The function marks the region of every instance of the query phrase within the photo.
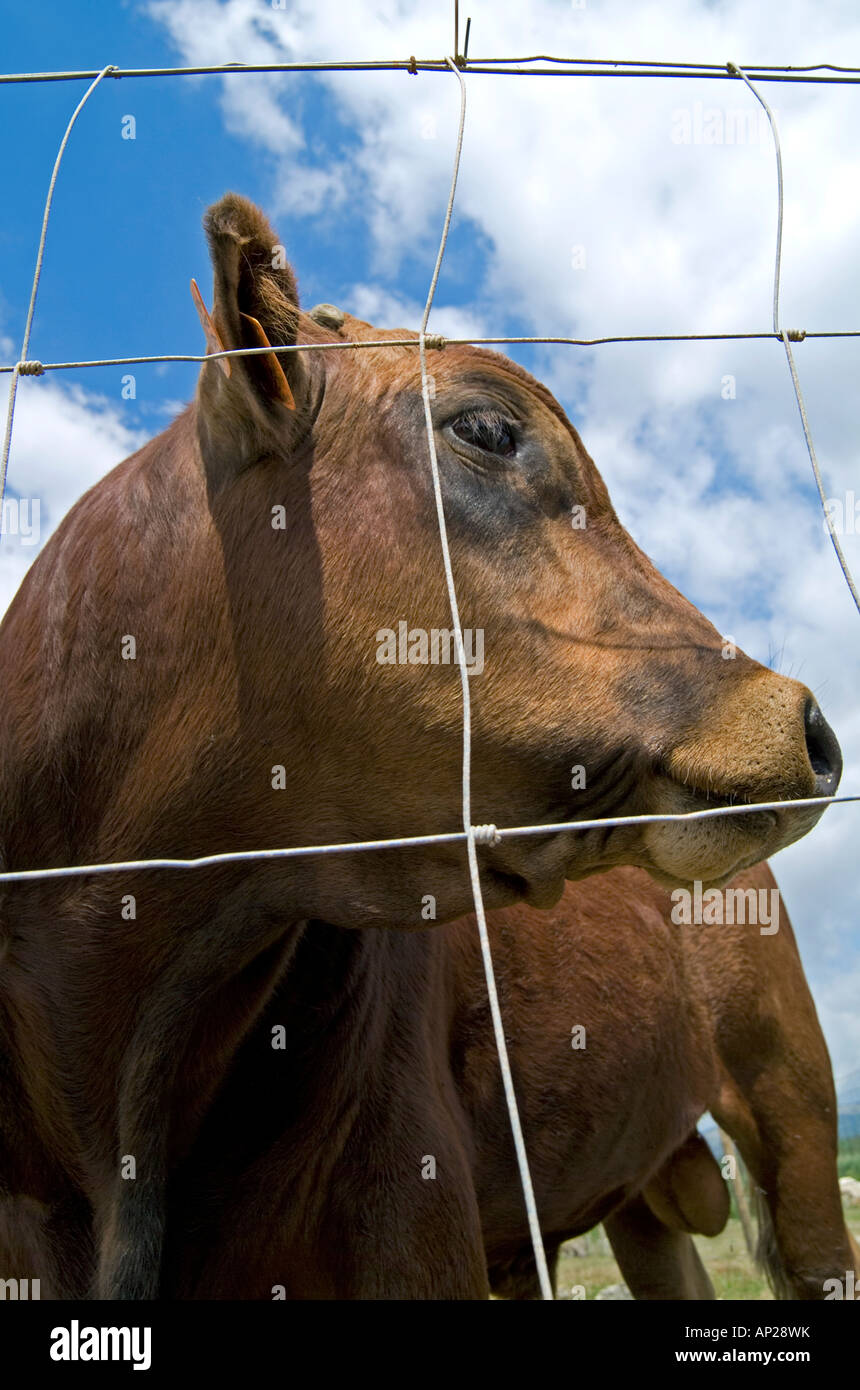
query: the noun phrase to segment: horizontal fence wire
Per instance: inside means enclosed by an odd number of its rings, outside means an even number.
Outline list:
[[[543,55],[507,58],[465,58],[458,54],[456,65],[471,75],[575,77],[656,77],[686,79],[729,80],[734,77],[724,64],[566,58]],[[110,76],[120,79],[219,75],[398,71],[413,75],[423,72],[447,73],[449,69],[447,58],[421,59],[412,56],[400,59],[306,61],[252,64],[240,63],[124,69],[113,66]],[[792,66],[743,64],[750,78],[759,81],[848,85],[860,83],[860,68],[824,63],[814,65]],[[0,84],[20,84],[94,79],[98,71],[71,70],[0,74]],[[556,66],[533,67],[534,63],[551,64]]]
[[[118,366],[169,363],[203,363],[221,358],[314,351],[403,347],[419,349],[419,337],[410,338],[304,343],[233,349],[203,354],[168,354],[46,363],[34,361],[0,365],[0,374],[16,371],[23,375],[39,376],[51,371]],[[699,341],[703,342],[761,340],[783,341],[782,332],[766,331],[751,332],[696,334],[616,335],[592,338],[579,338],[560,336],[500,336],[450,337],[443,335],[425,335],[427,348],[440,350],[450,346],[477,345],[566,345],[587,347],[613,344]],[[788,330],[788,340],[860,338],[860,330],[830,330],[826,331]]]
[[[150,870],[206,868],[224,864],[335,855],[354,852],[370,852],[394,849],[411,849],[468,842],[468,831],[463,830],[422,835],[282,848],[224,852],[192,858],[158,858],[0,872],[0,883],[23,882]],[[729,816],[829,806],[860,801],[860,793],[757,803],[742,803],[687,812],[657,813],[534,824],[516,827],[498,828],[494,825],[471,826],[476,844],[491,845],[518,838],[663,823],[688,823]]]

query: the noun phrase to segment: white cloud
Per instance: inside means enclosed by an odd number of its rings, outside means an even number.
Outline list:
[[[347,297],[343,307],[358,318],[383,328],[405,328],[414,332],[419,325],[424,311],[424,305],[386,290],[377,285],[360,283],[354,286]],[[490,329],[478,314],[453,306],[437,305],[434,299],[428,326],[429,331],[451,338],[474,338],[488,335]]]

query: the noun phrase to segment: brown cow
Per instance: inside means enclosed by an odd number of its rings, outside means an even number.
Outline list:
[[[783,1298],[823,1299],[825,1281],[860,1267],[860,1255],[845,1226],[836,1174],[836,1105],[829,1059],[784,905],[764,934],[746,906],[746,924],[676,925],[669,894],[639,869],[619,869],[567,887],[560,903],[546,914],[524,905],[498,910],[489,919],[502,1007],[544,1238],[552,1267],[562,1242],[604,1221],[622,1271],[638,1298],[713,1298],[713,1289],[689,1233],[721,1231],[730,1209],[727,1184],[695,1124],[708,1107],[736,1139],[760,1193],[760,1247],[772,1284]],[[439,1155],[435,1130],[440,1103],[449,1111],[469,1160],[493,1291],[505,1297],[536,1297],[539,1293],[493,1038],[475,921],[468,917],[431,935],[352,933],[315,922],[210,1114],[174,1191],[165,1287],[173,1297],[213,1298],[344,1297],[359,1287],[366,1297],[420,1294],[425,1273],[412,1267],[388,1211],[407,1221],[457,1199],[462,1176]],[[741,875],[732,887],[769,893],[777,888],[767,864]],[[367,1219],[368,1267],[356,1271],[356,1239],[346,1233],[358,1214]],[[290,1039],[284,1049],[271,1045],[280,1026]],[[429,983],[429,1000],[413,987],[416,975]],[[444,1264],[451,1252],[441,1248],[427,1254]],[[374,1211],[389,1243],[370,1223]]]
[[[837,1178],[837,1109],[830,1062],[787,912],[780,900],[777,932],[750,921],[676,925],[670,895],[636,869],[622,869],[568,888],[561,903],[545,918],[522,906],[495,914],[495,933],[506,940],[502,969],[513,1064],[519,1077],[525,1131],[534,1154],[542,1223],[550,1259],[562,1240],[585,1229],[601,1207],[611,1245],[636,1298],[714,1297],[689,1233],[717,1234],[728,1215],[727,1188],[709,1148],[691,1129],[705,1107],[737,1142],[758,1195],[759,1250],[773,1288],[781,1298],[823,1299],[825,1280],[860,1270],[860,1253],[845,1225]],[[515,1251],[518,1204],[512,1156],[498,1100],[492,1108],[484,1100],[493,1060],[476,1042],[484,1004],[470,1018],[459,1090],[482,1138],[477,1181],[493,1288],[512,1297],[537,1296],[532,1255],[521,1213],[519,1249]],[[472,936],[457,926],[458,995],[471,986],[480,999],[480,967]],[[531,1026],[521,978],[540,979],[544,1015],[551,1023],[538,1032]],[[777,887],[767,864],[742,874],[732,886],[769,894]],[[586,1050],[563,1052],[565,1029],[579,1023],[587,1026]],[[501,1182],[501,1164],[507,1161],[508,1182]],[[559,1133],[561,1112],[569,1124]]]
[[[567,887],[559,906],[545,914],[523,905],[492,913],[490,927],[511,1055],[548,1256],[554,1267],[560,1243],[603,1219],[628,1284],[638,1298],[712,1298],[714,1292],[689,1233],[717,1234],[728,1215],[728,1188],[706,1144],[690,1131],[707,1106],[737,1139],[760,1192],[761,1247],[773,1285],[782,1297],[823,1298],[825,1281],[860,1266],[860,1256],[845,1228],[836,1178],[836,1108],[829,1062],[784,905],[775,932],[762,933],[757,923],[681,926],[671,921],[671,897],[638,869],[619,869]],[[235,1066],[173,1186],[163,1294],[178,1299],[428,1295],[427,1267],[404,1262],[405,1240],[422,1206],[428,1223],[462,1178],[437,1151],[440,1105],[463,1141],[479,1208],[491,1289],[502,1297],[536,1298],[538,1288],[493,1041],[474,919],[468,918],[426,934],[355,932],[314,923]],[[92,1244],[84,1205],[53,1214],[48,1230],[32,1221],[31,1248],[8,1253],[13,1230],[21,1242],[26,1212],[7,1212],[5,1259],[41,1282],[43,1298],[82,1294],[92,1279]],[[735,888],[776,891],[767,865],[736,879]],[[354,1225],[360,1215],[373,1248],[359,1269]],[[446,1249],[432,1251],[443,1290]],[[427,1176],[427,1157],[439,1158],[433,1180]],[[383,1202],[371,1221],[376,1187]]]
[[[403,621],[424,632],[449,626],[414,348],[258,355],[203,367],[196,402],[165,431],[81,498],[31,568],[0,629],[4,698],[0,727],[0,861],[8,870],[433,832],[459,825],[461,708],[458,679],[449,665],[383,664],[377,634]],[[594,465],[553,397],[513,362],[473,347],[433,353],[435,431],[464,627],[484,633],[486,669],[473,683],[474,818],[512,824],[648,811],[662,814],[733,801],[798,798],[835,789],[840,771],[839,747],[808,689],[744,657],[724,661],[720,635],[648,562],[620,525]],[[92,1209],[102,1297],[154,1297],[160,1289],[168,1172],[188,1151],[237,1049],[300,948],[314,952],[313,918],[341,927],[426,926],[420,904],[432,895],[440,922],[460,916],[471,904],[462,846],[230,865],[202,872],[143,872],[5,884],[1,903],[2,1189],[60,1212],[83,1195]],[[621,864],[644,866],[668,885],[698,878],[716,885],[807,832],[820,815],[817,808],[507,840],[480,853],[487,905],[551,906],[568,880]],[[338,1216],[340,1248],[352,1250],[354,1292],[391,1246],[404,1253],[414,1293],[481,1294],[486,1276],[465,1140],[450,1118],[448,1083],[440,1077],[434,1141],[452,1179],[447,1202],[426,1201],[404,1219],[380,1182],[357,1214]],[[228,347],[345,341],[379,332],[348,317],[339,333],[300,316],[294,276],[272,252],[279,242],[258,209],[229,194],[205,217],[215,273],[214,331]],[[303,1117],[324,1175],[332,1132],[358,1102],[344,1073]],[[406,1002],[385,997],[382,1018],[353,1020],[398,1046],[394,1017]],[[411,980],[410,1006],[425,1014],[431,983]],[[587,769],[587,787],[571,792],[572,763]]]

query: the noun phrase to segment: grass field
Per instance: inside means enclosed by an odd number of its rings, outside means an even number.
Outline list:
[[[694,1237],[700,1255],[713,1283],[718,1298],[726,1300],[771,1300],[772,1295],[764,1277],[756,1268],[747,1251],[740,1222],[732,1216],[723,1232],[715,1238]],[[570,1298],[573,1286],[584,1285],[586,1298],[591,1300],[605,1286],[623,1282],[602,1227],[563,1247],[559,1266],[558,1293],[560,1298]],[[860,1242],[860,1207],[846,1208],[846,1220],[856,1239]],[[578,1256],[573,1252],[582,1248],[587,1252]]]

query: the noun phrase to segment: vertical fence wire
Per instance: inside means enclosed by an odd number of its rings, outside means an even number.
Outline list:
[[[728,62],[728,70],[742,79],[764,110],[768,119],[774,143],[777,177],[777,229],[774,271],[773,300],[773,330],[781,339],[786,355],[812,470],[824,514],[827,529],[847,586],[857,609],[860,614],[860,596],[831,519],[827,513],[827,498],[812,437],[798,375],[788,335],[779,325],[779,302],[782,240],[784,216],[784,192],[781,148],[777,124],[770,106],[745,73],[736,63]]]
[[[0,465],[0,535],[3,528],[3,509],[18,383],[22,366],[26,362],[44,256],[47,233],[55,187],[64,153],[73,128],[81,112],[92,94],[107,74],[115,70],[114,65],[107,65],[90,85],[73,112],[61,142],[53,168],[44,210],[33,280],[19,361],[14,366],[11,379],[6,422]]]
[[[502,1021],[482,893],[476,847],[475,831],[471,816],[471,702],[468,671],[449,545],[435,441],[426,356],[426,331],[448,237],[461,159],[466,113],[466,84],[455,63],[450,58],[446,60],[460,84],[460,110],[455,158],[442,235],[422,318],[419,339],[419,354],[426,432],[443,561],[462,692],[462,811],[470,878],[496,1046],[538,1275],[543,1299],[553,1301],[553,1290],[549,1274]]]

